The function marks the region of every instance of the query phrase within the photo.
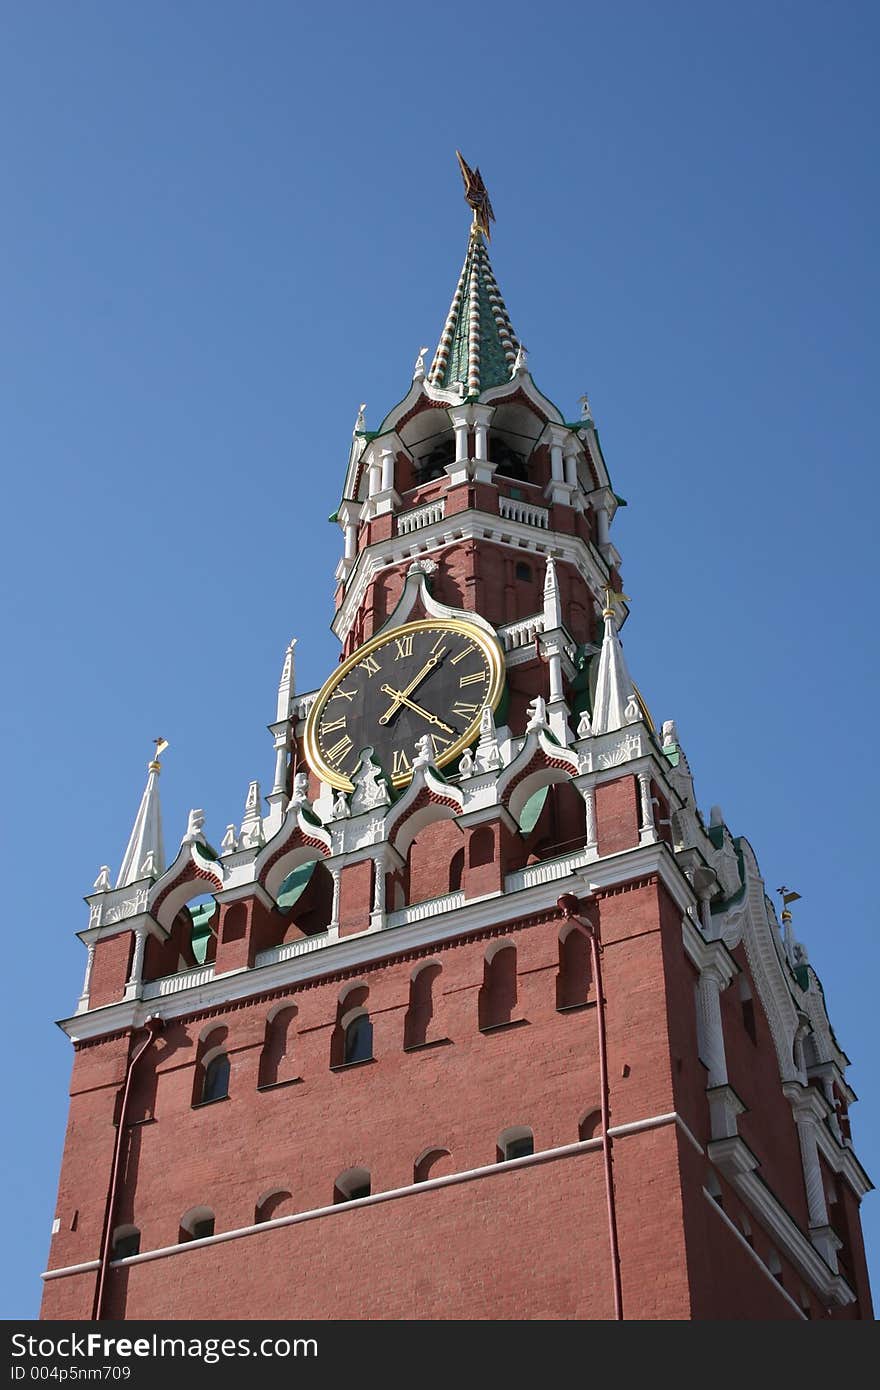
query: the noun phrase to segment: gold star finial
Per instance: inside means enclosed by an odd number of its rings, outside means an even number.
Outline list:
[[[473,210],[473,228],[485,235],[487,240],[491,240],[490,222],[496,220],[483,179],[478,168],[472,170],[457,149],[456,154],[465,187],[465,198],[468,204]]]

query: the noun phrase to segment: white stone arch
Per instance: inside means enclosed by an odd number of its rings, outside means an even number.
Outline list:
[[[209,875],[204,871],[198,871],[190,864],[183,867],[179,880],[169,890],[161,887],[162,879],[153,887],[148,904],[148,910],[166,933],[170,933],[176,918],[181,909],[195,899],[209,895],[214,895],[222,889],[222,878],[218,868],[216,875]]]
[[[328,855],[313,845],[300,843],[294,845],[271,864],[265,875],[263,885],[274,900],[285,880],[293,870],[309,862],[315,862],[323,864]]]
[[[405,861],[413,842],[424,829],[431,824],[447,820],[454,820],[460,812],[458,808],[436,803],[430,803],[415,811],[396,827],[393,846]]]

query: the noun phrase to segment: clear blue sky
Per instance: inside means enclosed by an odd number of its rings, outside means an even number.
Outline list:
[[[720,802],[732,829],[753,841],[769,889],[787,881],[803,893],[795,921],[820,975],[861,1102],[852,1115],[857,1148],[869,1171],[880,1176],[880,1076],[876,1063],[877,620],[878,8],[874,3],[448,3],[443,6],[190,3],[35,3],[4,6],[0,101],[4,210],[0,226],[0,384],[4,474],[5,1046],[3,1315],[34,1315],[53,1211],[71,1055],[53,1020],[72,1011],[83,975],[82,900],[103,861],[118,868],[156,733],[170,739],[162,785],[169,848],[176,847],[190,806],[204,806],[214,842],[241,812],[249,778],[271,782],[275,686],[286,641],[296,634],[300,689],[315,687],[335,662],[330,591],[341,535],[324,521],[338,500],[354,416],[363,399],[372,427],[406,390],[418,347],[436,343],[464,252],[468,220],[453,149],[483,169],[497,214],[493,264],[538,384],[571,415],[588,390],[617,492],[630,500],[614,526],[633,612],[626,631],[628,661],[657,719],[676,718],[704,809]],[[864,1217],[878,1272],[880,1199],[867,1199]]]

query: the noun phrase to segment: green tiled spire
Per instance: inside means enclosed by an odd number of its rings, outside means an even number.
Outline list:
[[[471,229],[466,257],[441,338],[428,377],[431,386],[454,390],[458,382],[464,386],[464,397],[473,397],[490,388],[510,381],[520,345],[513,331],[506,308],[492,270],[483,234],[476,224]]]

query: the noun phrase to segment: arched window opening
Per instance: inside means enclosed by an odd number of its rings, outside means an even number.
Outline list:
[[[504,1131],[498,1138],[497,1149],[497,1162],[509,1161],[534,1154],[534,1135],[530,1128],[523,1126],[517,1126]]]
[[[535,789],[519,810],[518,819],[525,844],[525,853],[528,864],[558,857],[584,845],[586,837],[586,809],[583,797],[571,783],[556,781]]]
[[[204,1066],[204,1071],[200,1101],[202,1105],[227,1098],[229,1093],[230,1063],[228,1055],[221,1051],[211,1057]]]
[[[179,1235],[179,1243],[184,1243],[195,1240],[207,1238],[213,1235],[215,1230],[215,1216],[213,1211],[206,1207],[196,1207],[187,1212],[181,1220]]]
[[[757,1044],[756,1018],[754,1001],[750,987],[745,976],[741,974],[738,985],[742,1023],[745,1031],[753,1044]]]
[[[450,861],[449,876],[449,892],[456,892],[461,889],[463,877],[465,859],[464,848],[460,847],[453,855]]]
[[[588,1001],[591,979],[590,944],[585,934],[576,927],[572,927],[559,939],[559,963],[556,981],[556,1006],[558,1010],[572,1009],[582,1005]]]
[[[331,874],[324,864],[317,860],[311,860],[297,866],[286,876],[277,892],[276,898],[279,910],[286,919],[282,941],[287,942],[326,931],[332,917],[333,881]]]
[[[483,1031],[512,1022],[517,1000],[517,981],[516,948],[510,944],[501,947],[485,960],[483,984],[479,992],[478,1003],[479,1028]]]
[[[440,964],[430,963],[421,968],[411,981],[408,1008],[405,1016],[404,1029],[404,1048],[413,1048],[425,1045],[429,1039],[429,1032],[434,1013],[434,986],[441,973]]]
[[[336,1022],[331,1038],[330,1051],[330,1066],[336,1068],[347,1064],[353,1060],[359,1060],[348,1055],[353,1050],[360,1034],[359,1048],[369,1041],[370,1049],[368,1056],[372,1056],[372,1029],[370,1025],[368,1039],[366,1031],[369,1024],[368,1005],[369,990],[367,985],[356,983],[346,986],[341,992],[337,1003]],[[359,1016],[366,1018],[367,1022],[351,1032],[351,1026]]]
[[[295,1051],[294,1047],[296,1007],[291,1005],[277,1010],[267,1021],[264,1043],[260,1058],[258,1078],[258,1087],[265,1088],[295,1079]]]
[[[426,442],[427,446],[415,461],[414,470],[415,485],[419,486],[445,476],[445,468],[455,460],[455,436],[451,433],[446,436],[440,436]]]
[[[421,1183],[432,1177],[437,1177],[452,1171],[451,1154],[449,1150],[444,1148],[435,1148],[427,1151],[415,1162],[414,1167],[413,1179],[414,1183]]]
[[[595,1109],[587,1113],[580,1121],[578,1132],[579,1140],[584,1141],[594,1138],[599,1134],[601,1126],[601,1110]]]
[[[140,1232],[138,1228],[132,1225],[117,1227],[113,1234],[111,1249],[111,1258],[115,1260],[123,1259],[136,1255],[140,1252]]]
[[[284,1209],[289,1207],[292,1202],[292,1197],[290,1191],[278,1189],[266,1195],[257,1202],[255,1209],[254,1224],[261,1224],[289,1213]]]
[[[353,1168],[345,1171],[337,1177],[334,1187],[334,1204],[342,1203],[361,1199],[371,1195],[371,1178],[368,1170],[361,1168]]]
[[[344,1064],[348,1064],[365,1061],[371,1059],[373,1055],[373,1029],[371,1021],[366,1011],[358,1014],[344,1025],[344,1039],[343,1060]]]
[[[517,561],[515,567],[515,577],[518,582],[531,582],[533,578],[533,574],[531,565],[523,561]]]
[[[509,441],[496,432],[489,430],[489,460],[495,464],[495,476],[510,478],[515,481],[529,482],[529,474],[526,454],[512,445]]]

